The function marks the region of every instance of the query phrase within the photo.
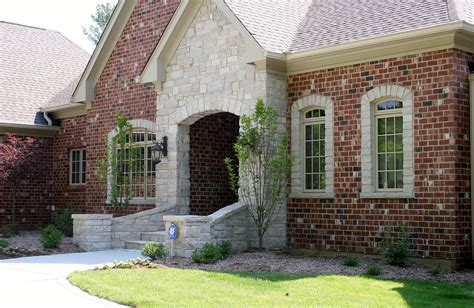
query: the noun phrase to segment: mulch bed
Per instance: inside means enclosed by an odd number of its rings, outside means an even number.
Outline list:
[[[72,243],[72,238],[68,237],[63,238],[60,248],[54,249],[45,249],[41,243],[41,231],[21,231],[20,234],[10,237],[0,237],[0,240],[7,240],[10,245],[6,248],[0,249],[0,259],[4,259],[21,257],[32,256],[59,254],[82,252],[81,249]]]
[[[156,263],[169,267],[185,269],[193,269],[246,272],[266,272],[311,275],[345,275],[350,276],[365,275],[368,267],[375,264],[379,266],[381,270],[381,274],[378,278],[397,279],[412,279],[442,281],[456,283],[474,283],[474,270],[465,270],[456,272],[444,270],[438,275],[434,275],[429,273],[430,268],[419,264],[411,264],[405,267],[392,266],[388,265],[382,260],[364,256],[358,258],[359,265],[355,267],[349,267],[342,264],[345,257],[317,257],[297,256],[291,255],[285,252],[244,252],[232,256],[227,259],[214,264],[205,265],[193,263],[190,259],[180,258],[168,258],[164,260],[157,260]]]

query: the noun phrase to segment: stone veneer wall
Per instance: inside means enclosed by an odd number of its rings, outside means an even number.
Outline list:
[[[228,112],[239,116],[251,113],[258,98],[262,98],[268,104],[274,107],[279,112],[282,131],[286,121],[287,96],[286,87],[286,76],[263,70],[257,70],[254,65],[248,65],[246,44],[241,32],[224,15],[211,0],[205,0],[199,10],[166,69],[166,78],[157,97],[157,131],[159,136],[168,135],[169,152],[166,159],[157,166],[157,206],[176,204],[178,214],[190,214],[191,177],[190,172],[190,126],[200,119],[215,113]],[[286,245],[286,207],[275,217],[274,232],[268,232],[274,238],[268,242],[281,247]]]
[[[191,183],[190,194],[190,214],[195,215],[208,215],[224,207],[237,202],[237,197],[230,187],[228,172],[224,163],[225,157],[235,157],[233,147],[239,133],[239,117],[230,113],[218,113],[207,116],[199,120],[190,126],[190,179]]]
[[[469,93],[467,61],[472,59],[472,55],[453,49],[416,54],[288,76],[289,107],[304,98],[315,95],[331,98],[333,104],[334,140],[334,198],[305,198],[295,195],[288,204],[288,236],[291,247],[297,249],[318,249],[345,252],[380,253],[381,232],[385,226],[393,226],[402,221],[407,223],[412,232],[412,243],[417,256],[448,259],[456,266],[469,260],[471,247],[470,231],[469,158]],[[394,85],[410,90],[413,94],[413,112],[410,116],[413,121],[413,169],[413,193],[411,197],[392,198],[368,197],[361,194],[366,182],[364,175],[368,170],[361,170],[368,158],[362,150],[366,145],[362,144],[362,128],[367,125],[367,116],[362,113],[368,101],[362,98],[372,90]]]

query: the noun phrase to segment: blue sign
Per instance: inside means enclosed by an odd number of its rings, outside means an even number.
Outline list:
[[[174,240],[176,238],[177,234],[177,227],[173,224],[171,224],[168,229],[168,232],[167,232],[170,239],[170,240]]]

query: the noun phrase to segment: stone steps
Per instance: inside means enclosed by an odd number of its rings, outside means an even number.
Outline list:
[[[166,235],[166,231],[159,231],[155,232],[142,232],[141,235],[141,240],[143,241],[147,241],[163,243],[165,242]]]
[[[126,241],[125,244],[125,249],[138,250],[142,250],[144,245],[148,243],[150,243],[150,241],[144,241],[140,240],[138,241]]]

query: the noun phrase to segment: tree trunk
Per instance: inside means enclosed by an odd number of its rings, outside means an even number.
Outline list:
[[[12,190],[12,197],[13,201],[12,208],[12,224],[15,225],[16,223],[16,194],[17,190],[16,189],[16,185],[13,185]]]
[[[257,235],[259,236],[259,251],[263,251],[263,235],[259,235],[261,234]]]

